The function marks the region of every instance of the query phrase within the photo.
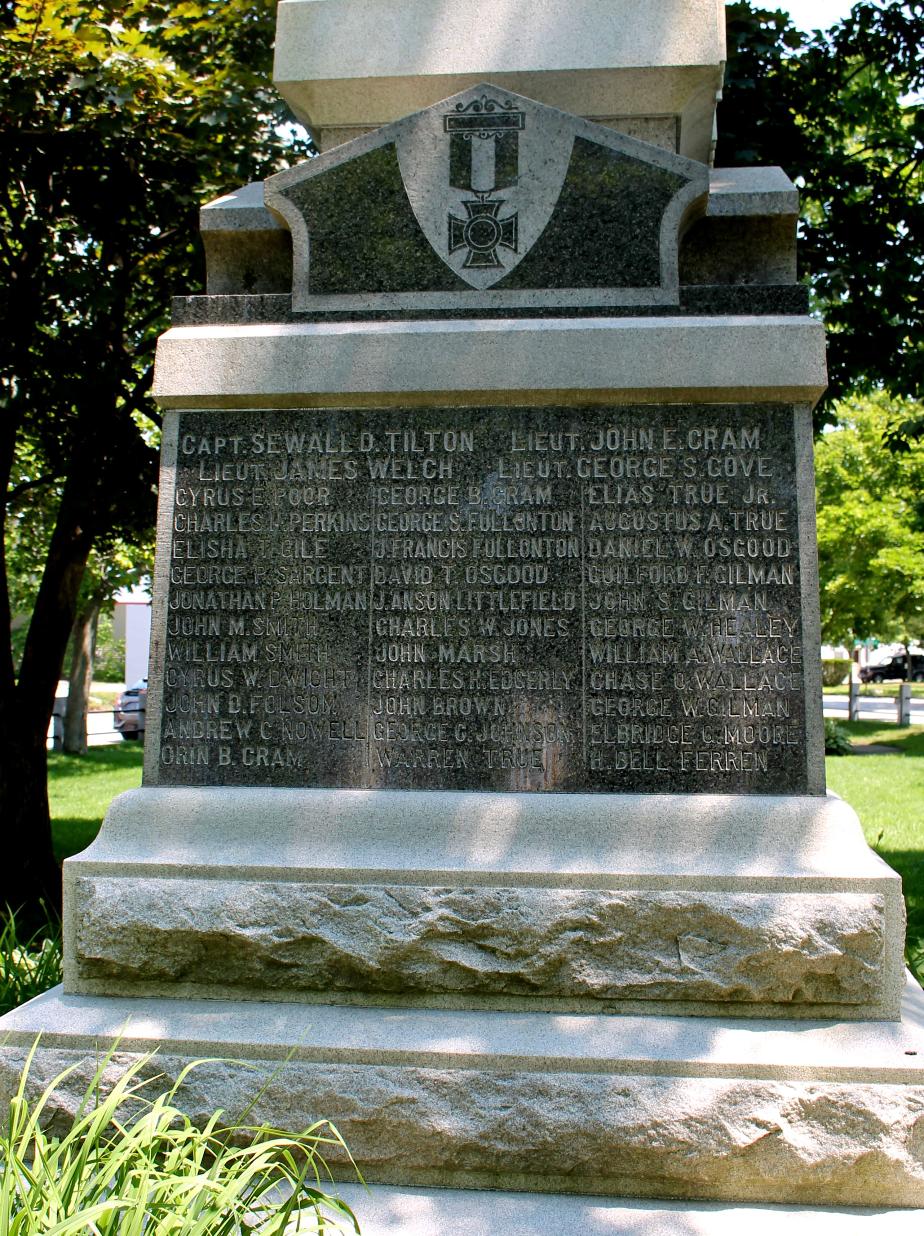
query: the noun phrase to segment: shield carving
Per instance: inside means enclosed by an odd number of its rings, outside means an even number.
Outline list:
[[[551,218],[567,172],[574,138],[563,114],[496,87],[485,85],[470,89],[405,121],[396,140],[399,169],[414,215],[433,249],[458,276],[475,289],[486,290],[510,272],[532,248]]]

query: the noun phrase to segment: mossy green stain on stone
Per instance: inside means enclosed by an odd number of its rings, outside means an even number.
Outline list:
[[[579,137],[575,141],[568,173],[551,220],[532,250],[496,287],[505,289],[603,287],[636,288],[659,286],[661,282],[660,232],[663,216],[672,198],[687,183],[679,175]]]
[[[577,137],[562,192],[545,232],[522,261],[495,286],[499,289],[614,288],[656,287],[662,283],[660,234],[664,212],[685,181],[677,174]],[[310,236],[309,295],[334,295],[465,291],[469,289],[433,249],[415,218],[402,181],[394,144],[387,144],[295,185],[284,193],[303,215]]]
[[[421,290],[458,291],[467,287],[433,251],[412,212],[401,177],[394,145],[390,143],[302,182],[284,193],[304,216],[310,237],[309,292],[313,294],[403,293]]]

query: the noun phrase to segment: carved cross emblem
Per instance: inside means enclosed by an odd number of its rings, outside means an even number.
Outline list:
[[[574,140],[574,118],[489,84],[482,84],[396,123],[394,137],[402,180],[413,212],[432,249],[467,287],[484,292],[505,279],[528,254],[551,219],[569,167]]]
[[[399,309],[411,305],[425,309],[666,305],[679,304],[678,240],[683,228],[705,210],[710,180],[706,166],[485,82],[269,178],[265,188],[265,203],[291,229],[293,245],[293,306],[296,312],[334,307]],[[342,202],[343,168],[356,175],[357,201]],[[590,211],[599,225],[586,229],[574,223]],[[335,211],[318,180],[330,176],[326,183],[338,202]],[[648,202],[636,226],[632,213]],[[407,207],[421,232],[415,233]]]
[[[443,116],[443,128],[450,138],[450,187],[473,195],[460,202],[466,213],[464,220],[451,212],[448,216],[448,251],[451,255],[461,249],[467,250],[463,268],[498,269],[504,265],[498,254],[499,247],[516,253],[518,244],[518,212],[499,217],[506,200],[494,196],[498,191],[516,186],[519,174],[519,134],[525,127],[526,115],[510,101],[500,103],[483,95],[467,103],[458,103],[454,111]]]

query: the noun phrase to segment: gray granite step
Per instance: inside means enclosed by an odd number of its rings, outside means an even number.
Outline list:
[[[777,1236],[782,1229],[790,1236],[918,1236],[924,1224],[924,1210],[909,1210],[812,1207],[719,1205],[704,1203],[643,1202],[619,1199],[457,1190],[411,1189],[354,1185],[337,1187],[337,1194],[353,1208],[364,1236],[547,1236],[551,1233],[567,1233],[576,1236],[742,1236]]]
[[[68,1068],[74,1069],[53,1105],[61,1122],[70,1119],[107,1049],[114,1053],[106,1074],[110,1083],[137,1057],[158,1050],[147,1071],[169,1080],[196,1061],[181,1091],[182,1106],[197,1123],[216,1110],[297,1131],[324,1117],[335,1123],[368,1181],[410,1188],[493,1189],[552,1194],[691,1198],[735,1204],[924,1207],[924,1002],[920,988],[909,980],[903,1021],[833,1022],[670,1017],[558,1015],[472,1010],[382,1008],[207,1000],[132,999],[47,993],[0,1020],[0,1103],[11,1096],[37,1032],[43,1035],[31,1066],[31,1087],[38,1092]],[[349,1158],[329,1146],[330,1168],[340,1180],[355,1179]]]

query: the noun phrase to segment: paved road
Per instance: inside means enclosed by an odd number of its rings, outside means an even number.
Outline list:
[[[897,722],[897,706],[894,699],[860,697],[860,720],[879,721],[885,724]],[[824,715],[847,721],[848,713],[848,696],[824,695]],[[912,699],[911,720],[912,725],[924,725],[924,699]]]
[[[113,729],[113,714],[111,710],[102,712],[90,712],[87,719],[88,739],[88,746],[94,746],[107,745],[124,741],[119,733]],[[48,746],[51,750],[52,743],[51,738],[53,727],[49,727]]]

